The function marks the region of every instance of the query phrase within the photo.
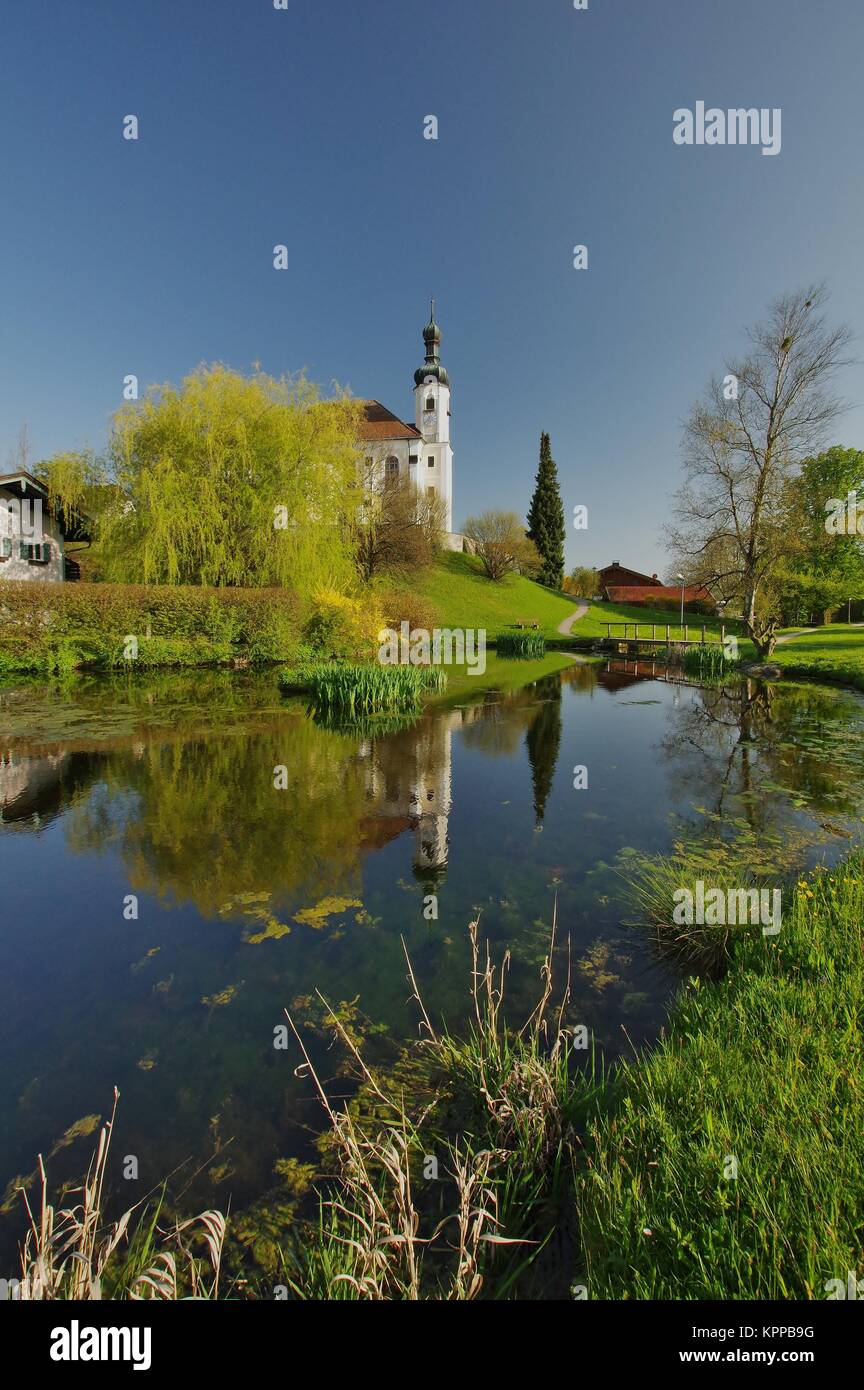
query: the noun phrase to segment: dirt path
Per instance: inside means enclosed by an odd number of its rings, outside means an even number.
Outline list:
[[[557,631],[562,635],[567,636],[571,634],[571,630],[574,623],[586,615],[589,605],[586,603],[581,603],[571,616],[562,621],[558,626]]]

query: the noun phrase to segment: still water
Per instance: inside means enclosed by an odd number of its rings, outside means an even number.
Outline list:
[[[322,1116],[308,1080],[295,1077],[298,1053],[274,1049],[274,1033],[288,1008],[337,1096],[350,1090],[324,1024],[318,990],[373,1048],[394,1047],[417,1033],[400,936],[404,938],[429,1014],[457,1028],[469,1005],[468,924],[477,914],[497,956],[512,951],[507,1000],[515,1017],[528,1013],[535,1000],[556,897],[559,941],[572,962],[570,1021],[586,1024],[607,1057],[656,1036],[679,975],[638,926],[622,892],[621,869],[630,851],[664,853],[683,838],[747,836],[785,868],[837,857],[859,834],[864,796],[864,702],[858,695],[814,686],[744,684],[704,688],[555,656],[521,689],[513,664],[491,664],[485,676],[401,730],[319,728],[299,701],[280,700],[274,674],[205,672],[13,686],[0,690],[0,1204],[0,1252],[6,1265],[21,1225],[14,1183],[45,1154],[53,1184],[82,1174],[98,1116],[108,1117],[115,1084],[122,1093],[112,1159],[118,1186],[124,1156],[137,1156],[140,1175],[126,1206],[173,1173],[171,1192],[184,1210],[213,1205],[239,1213],[278,1188],[279,1160],[314,1161]],[[588,788],[574,789],[575,768],[586,767]]]

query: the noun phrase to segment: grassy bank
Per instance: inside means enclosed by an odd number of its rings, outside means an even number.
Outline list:
[[[394,1085],[368,1073],[348,1119],[329,1111],[342,1168],[334,1208],[323,1208],[318,1226],[290,1254],[296,1293],[324,1297],[453,1297],[458,1266],[472,1269],[474,1296],[555,1297],[572,1285],[602,1299],[815,1299],[827,1297],[827,1284],[864,1265],[861,1188],[864,1169],[864,969],[860,939],[864,901],[864,855],[856,853],[841,867],[799,880],[777,938],[746,927],[730,936],[722,978],[690,984],[676,1001],[667,1033],[658,1045],[599,1081],[567,1064],[568,1037],[550,1008],[551,972],[537,1016],[520,1034],[504,1028],[500,1019],[501,977],[487,959],[476,967],[475,1026],[464,1039],[440,1038],[426,1019],[424,1041]],[[454,1263],[435,1253],[435,1240],[452,1221],[458,1230],[458,1211],[474,1212],[475,1229],[495,1239],[477,1242]],[[436,1184],[431,1211],[422,1155],[447,1155],[449,1182]],[[549,1035],[535,1025],[550,1012]],[[408,1192],[408,1208],[395,1200]]]
[[[590,1296],[602,1298],[701,1299],[805,1299],[826,1297],[825,1282],[864,1266],[864,1088],[864,964],[861,923],[864,918],[864,855],[858,852],[839,868],[800,879],[777,937],[766,940],[757,929],[740,929],[730,942],[728,971],[719,981],[690,986],[678,999],[667,1036],[651,1051],[620,1069],[588,1139],[589,1164],[579,1183],[580,1222]]]
[[[835,681],[864,690],[864,628],[831,626],[822,628],[779,644],[771,659],[790,676]]]
[[[416,589],[436,610],[440,627],[485,629],[490,643],[503,634],[515,632],[517,622],[537,623],[540,636],[555,637],[559,624],[573,614],[577,601],[560,595],[518,575],[510,575],[497,583],[486,577],[478,559],[463,554],[447,553],[436,564],[416,576]]]
[[[587,1297],[591,1299],[820,1299],[864,1264],[864,1093],[864,957],[864,853],[857,851],[841,866],[798,879],[775,938],[748,927],[729,936],[724,974],[683,988],[660,1043],[604,1076],[590,1065],[574,1030],[565,1026],[566,984],[553,982],[554,927],[536,1009],[520,1029],[504,1022],[507,958],[495,961],[471,924],[473,1023],[456,1038],[429,1018],[410,960],[406,963],[421,1037],[384,1068],[368,1066],[350,1022],[325,1008],[338,1049],[352,1062],[360,1085],[347,1105],[329,1096],[296,1030],[295,1043],[325,1114],[320,1205],[285,1229],[276,1282],[297,1298],[395,1300]],[[107,1126],[86,1182],[84,1204],[36,1222],[25,1255],[22,1284],[27,1298],[129,1296],[274,1297],[272,1284],[239,1282],[220,1213],[208,1212],[186,1225],[160,1224],[144,1207],[110,1224],[101,1208]],[[162,1256],[187,1230],[199,1233],[201,1257],[175,1278],[165,1278]],[[669,889],[664,880],[647,885],[646,907]]]

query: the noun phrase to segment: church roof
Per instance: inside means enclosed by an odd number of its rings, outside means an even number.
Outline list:
[[[395,439],[421,439],[422,435],[415,427],[404,422],[376,400],[369,400],[364,403],[365,418],[360,427],[360,438],[369,441],[381,441]]]

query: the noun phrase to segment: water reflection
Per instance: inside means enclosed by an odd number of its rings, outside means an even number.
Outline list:
[[[644,937],[624,924],[615,864],[622,850],[666,853],[681,833],[739,835],[808,852],[834,852],[859,828],[864,784],[864,701],[834,689],[751,683],[703,689],[636,662],[578,663],[519,689],[507,689],[493,661],[482,688],[452,696],[409,728],[342,730],[315,725],[300,702],[281,702],[272,677],[219,673],[27,687],[0,692],[0,868],[4,890],[0,959],[0,1192],[81,1119],[103,1109],[116,1082],[123,1092],[117,1152],[147,1155],[142,1181],[148,1187],[184,1160],[200,1171],[186,1194],[189,1202],[250,1203],[270,1188],[279,1159],[311,1156],[320,1116],[290,1057],[274,1052],[271,1038],[287,1004],[295,1013],[325,1074],[340,1066],[320,1025],[317,988],[384,1051],[415,1032],[399,937],[405,938],[431,1013],[458,1027],[468,1001],[467,923],[480,910],[484,933],[513,952],[509,994],[517,1013],[534,998],[555,899],[572,966],[572,1013],[610,1054],[655,1035],[676,976]],[[72,1141],[51,1159],[56,1175],[78,1174],[82,1149]],[[589,789],[574,791],[572,769],[587,764]],[[137,917],[123,916],[129,894],[137,898]],[[287,769],[287,787],[277,791],[274,770]],[[434,893],[437,916],[423,911]]]

